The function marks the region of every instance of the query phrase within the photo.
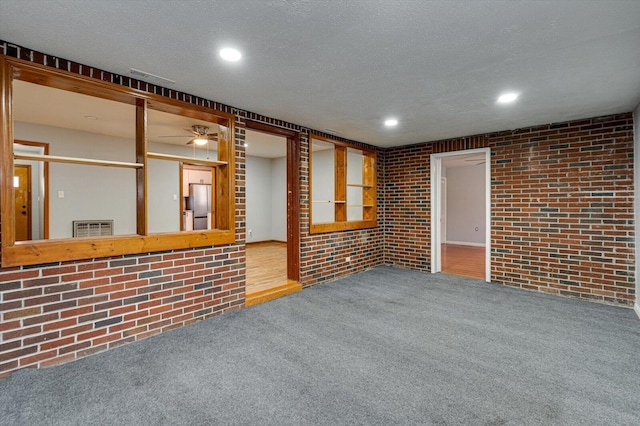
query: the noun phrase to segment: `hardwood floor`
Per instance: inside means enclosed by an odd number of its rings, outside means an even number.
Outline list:
[[[295,281],[287,280],[287,244],[283,242],[269,241],[246,244],[246,284],[245,305],[250,306],[280,297],[301,290],[302,286]]]
[[[485,247],[470,246],[450,244],[442,244],[441,248],[442,262],[442,272],[444,273],[464,276],[483,279],[485,278]]]

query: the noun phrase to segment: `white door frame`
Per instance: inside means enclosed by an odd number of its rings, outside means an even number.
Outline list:
[[[442,267],[441,250],[442,237],[441,232],[441,209],[442,197],[441,190],[442,168],[442,158],[472,154],[485,154],[485,212],[486,220],[485,227],[486,231],[485,240],[485,281],[490,282],[491,278],[491,171],[490,163],[491,155],[490,148],[480,148],[467,150],[433,154],[430,155],[431,171],[431,272],[436,273],[441,272]]]
[[[447,214],[447,201],[446,197],[447,191],[447,177],[441,177],[441,195],[440,199],[441,203],[440,205],[441,207],[440,211],[441,211],[440,223],[441,237],[441,242],[446,244],[447,238],[447,230],[446,226],[447,226],[446,222]]]

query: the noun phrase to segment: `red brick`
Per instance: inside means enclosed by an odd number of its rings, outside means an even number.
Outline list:
[[[41,313],[41,307],[33,307],[14,311],[5,312],[3,315],[4,321],[8,320],[13,319],[37,315]]]
[[[70,319],[60,320],[62,321],[53,322],[45,324],[44,323],[42,327],[44,333],[45,332],[52,330],[57,330],[70,327],[76,325],[77,323],[77,318],[68,318]]]

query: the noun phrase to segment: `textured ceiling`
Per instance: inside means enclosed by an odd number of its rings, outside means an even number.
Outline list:
[[[362,0],[358,1],[300,0],[174,1],[170,0],[48,0],[0,0],[0,39],[127,76],[132,67],[177,81],[171,88],[319,130],[335,129],[340,136],[380,146],[394,146],[633,110],[640,101],[640,1],[483,1],[438,1]],[[240,63],[221,62],[216,51],[223,46],[238,47],[244,55]],[[497,105],[494,100],[504,91],[520,92],[520,99],[512,106]],[[390,115],[400,120],[397,128],[385,129],[381,122]]]

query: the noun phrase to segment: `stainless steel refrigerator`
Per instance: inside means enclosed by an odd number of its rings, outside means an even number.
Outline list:
[[[193,211],[193,229],[195,230],[208,229],[207,217],[211,210],[211,206],[212,202],[211,198],[212,192],[212,185],[208,184],[189,184],[189,200],[188,198],[189,209]]]

